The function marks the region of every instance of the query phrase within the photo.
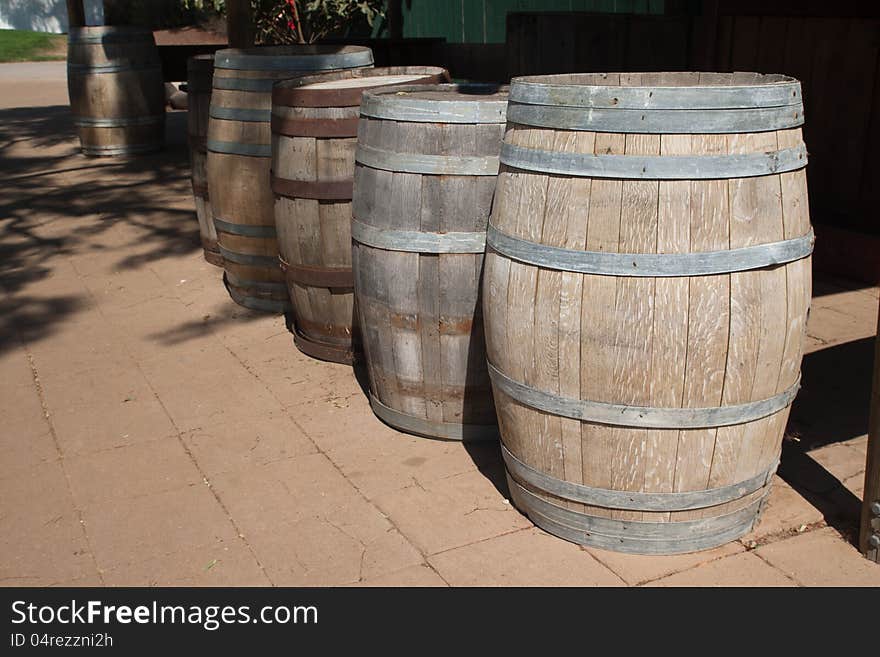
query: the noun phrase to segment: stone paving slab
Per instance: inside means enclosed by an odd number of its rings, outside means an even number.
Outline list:
[[[169,113],[167,151],[135,159],[90,159],[79,155],[68,110],[62,63],[26,68],[0,66],[0,167],[8,182],[0,201],[0,496],[0,585],[333,585],[378,586],[567,585],[776,585],[876,584],[880,568],[863,560],[850,541],[863,483],[868,384],[878,299],[878,289],[818,276],[809,326],[803,390],[793,410],[780,471],[761,522],[750,536],[712,551],[666,557],[634,556],[581,547],[557,539],[536,528],[510,504],[497,445],[466,446],[403,435],[374,418],[369,408],[364,372],[307,358],[295,349],[282,317],[261,315],[231,303],[217,268],[203,261],[190,193],[183,113]]]

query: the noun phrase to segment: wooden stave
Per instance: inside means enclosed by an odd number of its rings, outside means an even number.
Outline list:
[[[165,118],[165,90],[158,53],[151,31],[139,28],[98,26],[71,28],[68,38],[68,87],[71,109],[84,154],[96,156],[133,155],[159,150],[163,147]],[[99,97],[105,104],[102,108],[90,101]],[[119,92],[123,89],[139,89],[139,93]]]
[[[377,417],[399,430],[431,438],[459,440],[481,440],[497,438],[496,422],[485,366],[482,320],[478,302],[483,253],[460,254],[390,251],[353,241],[353,264],[357,304],[371,386],[371,405]],[[383,210],[382,202],[406,208],[404,187],[418,192],[422,203],[432,204],[433,211],[422,215],[420,225],[404,226],[392,219],[393,228],[435,231],[484,231],[495,177],[447,176],[390,173],[356,163],[353,218],[386,229],[388,211]],[[425,132],[411,142],[420,144],[422,150],[440,152],[454,143],[467,144],[480,155],[498,150],[503,123],[488,125],[457,125],[408,122]],[[383,123],[391,136],[407,123],[362,117],[359,129],[358,147],[382,142]],[[395,343],[400,350],[407,340],[417,341],[421,374],[415,379],[395,367]],[[454,354],[457,347],[460,361],[453,376],[442,376],[439,370],[449,365],[440,353]],[[417,275],[390,275],[392,263],[404,263]],[[472,201],[470,217],[454,205],[465,194]],[[472,298],[467,284],[456,285],[471,280],[474,288]],[[457,299],[452,290],[465,290]],[[438,281],[449,281],[446,288]]]
[[[217,243],[217,236],[211,209],[207,180],[207,130],[213,68],[213,54],[195,55],[188,59],[188,78],[187,82],[188,108],[187,121],[193,195],[200,232],[200,237],[205,260],[211,264],[222,267],[223,263]]]
[[[530,508],[528,499],[514,494],[515,502],[539,524],[549,531],[561,535],[565,538],[590,545],[630,552],[653,553],[677,552],[708,548],[734,538],[748,531],[757,519],[757,514],[761,508],[760,504],[755,506],[755,517],[751,523],[743,523],[737,526],[737,530],[732,534],[730,528],[725,532],[717,534],[717,543],[711,540],[691,543],[684,542],[676,547],[669,543],[658,552],[658,544],[645,540],[632,540],[622,530],[617,543],[595,537],[591,538],[589,532],[583,529],[591,516],[602,516],[620,519],[621,524],[637,519],[649,518],[659,526],[663,524],[675,525],[677,521],[683,522],[698,518],[712,518],[713,514],[722,515],[731,509],[736,510],[737,506],[743,507],[748,505],[741,500],[730,502],[714,508],[666,513],[637,513],[621,511],[613,511],[607,508],[599,508],[577,503],[569,499],[555,496],[544,490],[532,490],[531,492],[543,501],[552,503],[561,508],[581,514],[581,529],[572,529],[570,525],[563,526],[549,522],[536,508]],[[547,463],[547,450],[534,449],[529,453],[530,446],[522,428],[533,428],[557,421],[559,425],[553,432],[549,432],[550,438],[568,454],[573,458],[577,450],[587,444],[583,442],[590,435],[594,442],[602,439],[605,451],[609,479],[604,488],[612,488],[609,482],[614,478],[611,474],[613,465],[620,456],[615,456],[614,447],[608,436],[613,434],[597,432],[589,433],[581,427],[590,425],[584,421],[580,427],[576,427],[578,438],[572,438],[566,433],[571,427],[565,422],[576,422],[530,409],[514,401],[496,389],[495,397],[498,408],[503,443],[520,458],[532,462],[529,464],[545,472],[554,468],[563,470],[563,477],[557,472],[554,476],[560,479],[565,479],[576,470],[569,470],[569,460],[563,460],[559,463]],[[592,289],[595,293],[596,284],[590,276],[585,274],[575,274],[565,271],[548,274],[549,270],[520,263],[512,263],[489,247],[487,254],[484,299],[494,299],[501,295],[506,296],[507,286],[514,276],[511,272],[515,272],[517,281],[535,281],[539,283],[543,277],[549,279],[556,276],[556,285],[562,285],[558,278],[563,277],[565,289],[569,289],[575,280],[585,290],[584,303],[586,303],[586,289]],[[776,272],[783,270],[786,280],[795,280],[800,287],[791,288],[801,293],[793,293],[791,298],[783,304],[788,312],[799,317],[792,317],[792,323],[799,325],[799,329],[790,334],[792,343],[797,342],[797,347],[786,356],[786,347],[780,352],[779,377],[778,387],[794,383],[797,367],[791,365],[800,363],[800,349],[802,349],[803,322],[809,303],[809,257],[771,269]],[[750,443],[757,443],[763,434],[764,444],[759,453],[753,459],[751,471],[739,473],[739,479],[745,479],[748,474],[754,475],[756,470],[774,463],[778,456],[780,437],[791,406],[787,406],[768,418],[751,423],[747,426],[741,425],[738,428],[743,435],[748,434]],[[809,224],[806,213],[805,182],[803,168],[794,172],[771,176],[785,193],[780,196],[780,213],[783,206],[790,210],[786,198],[794,198],[803,203],[804,209],[800,211],[792,211],[792,224],[799,224],[799,229],[791,232],[786,225],[784,238],[788,239],[798,237],[809,232]],[[487,301],[486,307],[490,361],[503,359],[504,343],[500,336],[501,322],[497,318],[507,311],[514,312],[509,308],[503,310]],[[496,212],[499,205],[505,205],[505,197],[515,193],[513,189],[507,191],[508,180],[526,179],[534,175],[533,174],[508,168],[502,165],[502,171],[499,176],[499,190],[496,197]],[[520,143],[535,146],[535,142],[540,141],[542,132],[532,128],[509,124],[505,142],[518,131],[521,139]],[[529,236],[522,226],[505,226],[514,232],[518,237],[538,243],[550,242],[552,246],[569,246],[553,240],[541,240],[541,229],[537,235]],[[559,130],[555,131],[556,139],[572,141],[593,139],[598,140],[599,132],[592,135],[583,134],[572,136],[571,132]],[[648,433],[642,438],[641,448],[646,455],[648,448],[655,449],[658,438],[663,436],[663,431],[658,431],[653,434]],[[800,140],[800,129],[787,131],[785,135],[779,134],[778,143],[792,146]],[[670,194],[669,190],[672,185],[681,185],[681,182],[669,183],[657,182],[658,193],[666,184],[665,193]],[[584,338],[581,334],[583,319],[579,315],[577,323],[577,345]],[[620,135],[604,136],[604,143],[610,144],[612,140],[619,137],[619,141],[625,141],[627,137]],[[576,473],[581,479],[586,475],[598,476],[591,472],[587,472],[587,467],[583,465],[584,472]],[[741,178],[736,184],[744,188],[757,183],[745,182]],[[714,475],[714,465],[710,464],[707,476],[711,480]],[[706,136],[698,135],[692,139],[696,143],[706,140]],[[652,312],[660,314],[654,307],[660,308],[655,300],[651,300]],[[582,463],[588,460],[597,461],[601,460],[595,453],[590,459],[582,458]],[[631,436],[633,432],[618,431],[619,436]],[[569,320],[565,325],[566,331],[571,331],[573,325]],[[645,484],[649,482],[648,471],[642,473]],[[547,185],[561,185],[567,183],[551,182],[547,176]],[[576,183],[580,185],[594,184],[597,179],[593,178],[592,181]],[[610,386],[596,385],[597,390],[608,390]],[[724,439],[730,444],[732,433],[728,432]],[[661,285],[676,285],[678,279],[671,279],[672,283],[664,283]],[[699,488],[685,486],[685,490],[699,490]],[[726,278],[741,276],[740,274],[730,274]],[[554,195],[559,196],[558,188],[549,188],[555,190]],[[620,183],[621,189],[625,189],[626,182]],[[598,485],[597,481],[589,481],[590,485]],[[521,480],[515,484],[519,486],[525,485]],[[699,282],[695,284],[703,287],[706,283]],[[783,370],[785,374],[785,381],[781,381]],[[606,243],[603,247],[615,250]],[[711,250],[695,248],[692,251]],[[508,477],[516,479],[509,471]],[[674,146],[674,140],[667,140]],[[760,146],[752,150],[760,151]],[[650,480],[650,484],[655,484],[655,480]],[[569,144],[573,151],[578,150]],[[591,288],[586,285],[589,279]],[[572,479],[578,483],[577,476]],[[599,152],[597,140],[596,152]],[[614,401],[609,398],[602,401]],[[744,447],[743,454],[748,455]],[[529,356],[522,356],[527,361]],[[736,465],[741,469],[746,466]],[[524,185],[520,184],[520,192]],[[692,322],[689,318],[685,323]],[[493,213],[493,223],[496,218]],[[762,275],[763,270],[756,275]],[[527,286],[532,283],[522,283]],[[534,176],[536,180],[541,176]],[[561,385],[560,380],[555,383]],[[572,522],[569,515],[568,522]],[[746,271],[746,276],[751,274]],[[694,190],[698,188],[692,185]],[[600,226],[593,230],[599,230]],[[585,248],[581,244],[580,249]],[[632,403],[631,399],[626,403]],[[651,472],[652,477],[656,474]],[[572,193],[570,188],[568,194]]]
[[[448,79],[448,71],[438,67],[386,67],[369,69],[349,69],[305,76],[274,84],[272,105],[273,161],[272,185],[275,196],[275,222],[279,237],[280,257],[293,307],[291,327],[295,345],[304,353],[318,359],[351,364],[361,351],[356,315],[351,260],[350,216],[353,188],[354,158],[361,91],[365,89],[379,89],[378,85],[348,88],[343,95],[329,89],[302,94],[299,89],[313,83],[394,75],[424,75],[422,79],[410,84],[432,84]],[[332,232],[337,237],[318,240],[323,246],[319,253],[309,248],[309,241],[296,236],[293,217],[298,214],[316,215],[321,235]],[[284,177],[275,176],[286,160],[295,161],[304,154],[303,148],[313,153],[315,182],[311,183],[302,176]],[[329,176],[323,160],[339,159]],[[327,243],[339,245],[338,252],[326,253]],[[283,113],[290,115],[281,123],[277,120]]]
[[[215,108],[263,113],[266,121],[239,121],[210,117],[208,136],[208,176],[219,246],[224,260],[225,282],[234,300],[242,305],[265,312],[288,312],[292,309],[283,274],[278,262],[278,246],[274,231],[274,198],[270,188],[271,134],[268,118],[271,107],[271,83],[315,72],[305,69],[304,55],[291,55],[298,52],[338,50],[347,55],[351,53],[373,61],[369,48],[349,46],[338,49],[319,46],[290,46],[277,48],[229,49],[216,52],[211,107],[213,116]],[[230,80],[259,81],[262,90],[252,91],[220,88]],[[274,234],[256,238],[233,233],[220,227],[236,225],[247,231],[253,226]],[[255,150],[249,155],[233,152],[222,152],[223,144],[232,144],[232,150],[242,150],[234,144]],[[240,180],[239,188],[248,192],[239,194],[222,180]],[[259,260],[259,263],[245,264],[235,261],[243,259]],[[242,61],[253,68],[238,68]],[[229,68],[230,57],[234,60]]]

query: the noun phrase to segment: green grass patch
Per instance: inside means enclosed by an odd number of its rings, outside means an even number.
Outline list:
[[[0,62],[40,61],[53,60],[63,60],[66,56],[66,35],[16,30],[2,29],[0,33]]]

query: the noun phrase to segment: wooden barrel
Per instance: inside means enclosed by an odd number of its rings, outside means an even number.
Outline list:
[[[798,388],[805,322],[810,302],[812,234],[808,213],[801,85],[790,77],[746,73],[559,74],[513,80],[497,190],[488,232],[484,291],[488,356],[512,501],[541,528],[574,542],[625,552],[655,554],[697,551],[733,540],[751,530],[766,499],[778,459],[790,405]]]
[[[160,61],[152,32],[147,29],[120,26],[70,27],[68,45],[68,86],[71,109],[84,154],[98,156],[135,154],[159,150],[163,146],[165,119],[165,91]]]
[[[489,85],[439,85],[423,87],[400,87],[363,93],[356,154],[352,226],[355,296],[370,381],[371,406],[378,417],[397,429],[425,436],[464,440],[497,439],[497,426],[486,368],[482,318],[479,296],[487,220],[495,184],[508,90]]]
[[[188,59],[187,101],[188,105],[188,135],[191,169],[192,187],[205,261],[223,267],[222,257],[219,251],[208,192],[207,171],[207,136],[213,72],[213,53],[193,56]]]
[[[395,84],[434,84],[449,80],[447,70],[436,67],[391,67],[349,70],[315,75],[275,84],[273,92],[272,119],[273,144],[272,185],[275,196],[275,222],[279,243],[281,263],[293,307],[294,342],[301,351],[316,358],[350,364],[360,345],[355,333],[353,280],[351,266],[351,204],[358,119],[362,92],[366,89]]]
[[[270,119],[272,85],[278,80],[295,78],[320,71],[372,66],[372,53],[368,47],[297,45],[290,46],[222,50],[216,52],[208,134],[208,184],[220,251],[224,261],[224,280],[234,301],[249,308],[272,312],[283,312],[291,309],[283,274],[279,265],[273,206],[274,200],[270,185],[271,143]]]

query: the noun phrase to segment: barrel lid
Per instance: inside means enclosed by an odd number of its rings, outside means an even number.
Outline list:
[[[397,86],[364,91],[361,106],[361,116],[400,121],[451,123],[505,123],[508,87],[495,84],[467,83],[461,84],[418,85]]]
[[[279,71],[313,71],[370,66],[373,62],[372,49],[361,46],[298,45],[219,50],[215,54],[215,69]]]
[[[273,103],[277,105],[296,107],[355,107],[360,105],[363,91],[380,86],[437,84],[449,80],[448,70],[440,67],[426,66],[397,66],[363,69],[351,69],[311,75],[275,83],[273,90]]]

